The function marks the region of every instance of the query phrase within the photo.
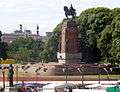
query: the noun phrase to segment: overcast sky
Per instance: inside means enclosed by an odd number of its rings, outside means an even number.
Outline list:
[[[82,11],[89,8],[94,7],[106,7],[111,8],[120,7],[120,0],[0,0],[0,30],[4,33],[10,33],[17,29],[19,29],[19,24],[23,24],[23,28],[26,29],[31,29],[33,33],[36,33],[36,27],[37,23],[39,25],[40,35],[44,35],[46,31],[51,31],[55,28],[57,24],[61,22],[64,17],[65,17],[64,14],[63,8],[65,5],[70,6],[71,2],[73,5],[73,6],[77,11],[77,15],[79,15],[81,11]]]

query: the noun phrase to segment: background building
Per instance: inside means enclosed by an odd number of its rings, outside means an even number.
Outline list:
[[[52,35],[52,32],[46,32],[46,36],[40,36],[39,33],[39,28],[38,24],[37,27],[36,34],[32,34],[32,30],[28,30],[28,29],[23,30],[21,23],[20,25],[20,29],[18,30],[16,30],[12,33],[6,33],[2,34],[2,41],[9,43],[10,43],[16,39],[21,37],[25,38],[26,37],[30,37],[34,39],[34,40],[41,39],[44,41]]]

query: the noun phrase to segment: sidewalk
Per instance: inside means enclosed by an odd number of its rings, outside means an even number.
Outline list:
[[[51,83],[66,83],[65,81],[36,81],[38,82],[34,81],[24,81],[24,83],[44,83],[42,84]],[[116,81],[100,81],[101,84],[116,84],[118,82]],[[84,81],[84,84],[98,84],[100,82],[98,81]],[[71,83],[76,84],[82,84],[82,81],[67,81],[67,83]],[[5,83],[6,86],[9,86],[9,82],[7,80]],[[4,86],[3,85],[3,82],[0,82],[0,87]],[[22,81],[19,81],[18,83],[22,83]],[[14,82],[15,85],[17,82],[15,81]]]

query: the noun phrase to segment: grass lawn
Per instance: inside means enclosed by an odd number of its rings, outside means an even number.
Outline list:
[[[35,76],[28,77],[27,75],[24,75],[24,80],[27,80],[25,81],[30,80],[44,81],[65,81],[66,80],[66,76],[42,76],[38,75],[37,77]],[[85,75],[84,78],[84,80],[89,81],[98,81],[99,80],[99,76],[97,75]],[[81,81],[82,79],[82,77],[80,76],[67,76],[67,80],[70,81]],[[109,75],[109,79],[112,80],[120,80],[120,75]],[[106,75],[100,75],[100,80],[108,80],[108,76]],[[20,80],[22,79],[20,78],[19,78]]]

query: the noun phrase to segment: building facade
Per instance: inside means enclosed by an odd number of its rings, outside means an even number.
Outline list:
[[[44,41],[52,35],[52,32],[46,32],[46,36],[40,36],[39,33],[39,28],[38,24],[37,27],[36,34],[32,34],[32,31],[30,30],[25,29],[27,30],[23,30],[21,23],[20,25],[20,29],[18,30],[16,30],[12,33],[6,33],[2,34],[2,41],[9,43],[10,43],[16,39],[22,37],[24,38],[29,37],[33,38],[35,40],[40,39]]]
[[[36,34],[32,34],[31,30],[26,30],[23,32],[19,30],[15,30],[17,31],[14,31],[14,33],[4,33],[2,36],[2,41],[9,43],[10,43],[16,39],[21,37],[25,38],[28,37],[32,37],[35,41],[37,39],[41,39],[41,36]]]

